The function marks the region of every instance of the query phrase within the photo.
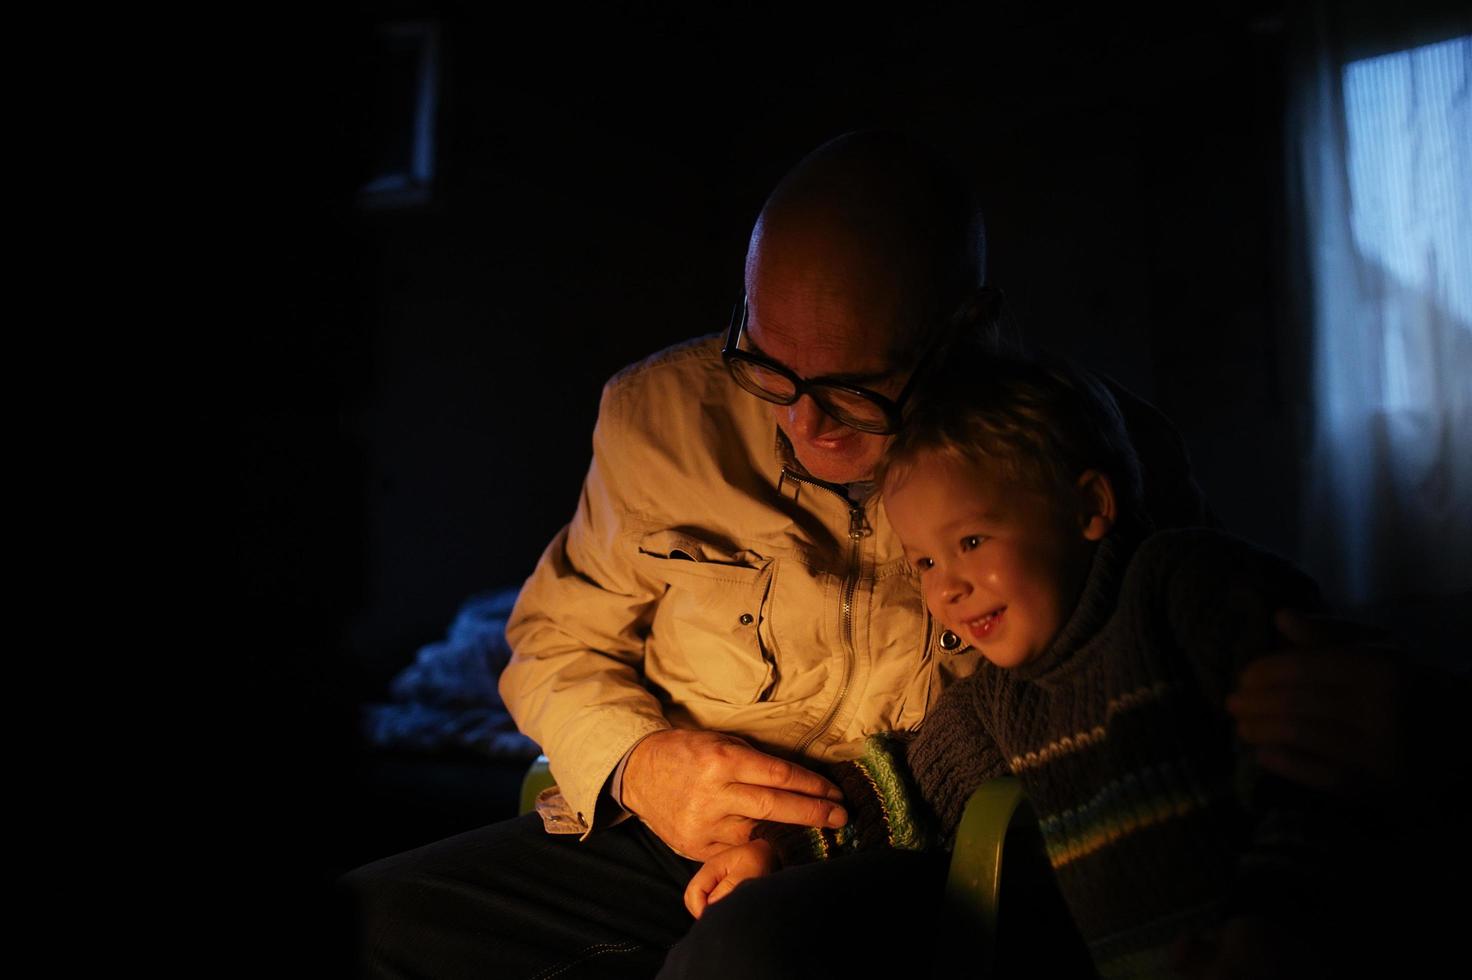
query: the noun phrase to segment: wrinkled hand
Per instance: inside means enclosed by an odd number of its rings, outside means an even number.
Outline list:
[[[779,865],[773,845],[766,840],[753,840],[719,852],[702,866],[689,883],[684,896],[686,906],[693,917],[699,919],[708,905],[717,902],[745,880],[763,876],[777,870]]]
[[[826,779],[802,767],[758,751],[737,737],[711,732],[673,729],[649,735],[635,747],[625,768],[621,793],[623,805],[639,816],[650,829],[678,853],[697,860],[709,860],[727,847],[747,842],[755,822],[762,820],[816,827],[842,827],[848,820],[839,789]]]
[[[1372,627],[1324,617],[1310,617],[1294,610],[1280,610],[1274,619],[1289,648],[1252,661],[1239,676],[1237,689],[1227,700],[1227,710],[1236,718],[1238,738],[1254,748],[1260,766],[1302,786],[1345,794],[1387,788],[1397,776],[1401,676],[1382,633]]]

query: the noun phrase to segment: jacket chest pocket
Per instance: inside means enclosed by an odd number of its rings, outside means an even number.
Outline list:
[[[736,704],[750,704],[768,699],[776,680],[775,658],[770,646],[770,602],[777,563],[746,551],[727,552],[686,534],[663,531],[648,535],[640,543],[639,561],[642,572],[668,587],[657,607],[646,648],[645,674],[678,702],[694,697]]]

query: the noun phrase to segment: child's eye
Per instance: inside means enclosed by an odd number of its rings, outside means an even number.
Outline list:
[[[926,557],[916,558],[913,564],[915,568],[918,572],[922,573],[932,568],[934,564],[932,559]]]
[[[972,535],[962,539],[961,544],[961,551],[968,551],[978,547],[984,539],[984,536]]]

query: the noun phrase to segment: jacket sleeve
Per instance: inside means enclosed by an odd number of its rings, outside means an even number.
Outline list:
[[[1010,768],[988,726],[983,694],[988,672],[985,666],[948,688],[928,715],[906,750],[907,766],[913,777],[925,811],[932,816],[937,833],[946,842],[954,839],[970,797],[983,783],[1011,773]]]
[[[636,567],[637,532],[629,526],[620,461],[631,429],[621,419],[622,402],[617,379],[605,386],[593,439],[593,457],[572,522],[552,540],[521,592],[505,631],[513,654],[499,681],[503,700],[522,731],[542,745],[562,794],[586,834],[591,831],[602,788],[622,757],[644,736],[670,727],[655,696],[641,683],[645,638],[663,587],[641,575]]]

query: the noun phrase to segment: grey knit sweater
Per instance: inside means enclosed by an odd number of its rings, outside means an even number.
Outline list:
[[[953,834],[969,795],[982,781],[1009,773],[1019,776],[1035,811],[1058,882],[1102,974],[1137,975],[1159,972],[1171,942],[1234,911],[1284,912],[1314,888],[1315,869],[1303,816],[1316,805],[1297,790],[1260,777],[1238,755],[1224,701],[1245,661],[1277,646],[1271,616],[1279,607],[1313,608],[1320,603],[1313,583],[1279,559],[1220,532],[1200,529],[1156,533],[1131,553],[1126,539],[1114,534],[1102,541],[1074,612],[1046,655],[1009,672],[988,665],[948,690],[909,746],[906,759],[922,798],[946,835]]]
[[[1321,903],[1337,822],[1321,799],[1257,772],[1237,749],[1224,702],[1243,664],[1279,645],[1271,620],[1278,607],[1316,608],[1320,603],[1316,586],[1284,561],[1228,535],[1205,528],[1155,533],[1141,542],[1117,531],[1100,543],[1075,610],[1046,654],[1012,671],[986,665],[949,689],[908,744],[889,735],[872,738],[862,758],[832,768],[848,799],[853,822],[840,832],[763,828],[787,864],[870,846],[920,847],[954,835],[969,795],[986,780],[1009,774],[1018,776],[1035,811],[1059,886],[1103,976],[1162,976],[1172,943],[1235,914],[1257,914],[1282,923]]]

